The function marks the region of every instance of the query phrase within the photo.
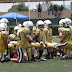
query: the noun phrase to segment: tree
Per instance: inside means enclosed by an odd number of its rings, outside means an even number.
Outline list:
[[[28,11],[28,7],[24,5],[26,4],[22,3],[17,5],[12,6],[12,8],[7,11],[10,12],[15,12],[24,11]]]

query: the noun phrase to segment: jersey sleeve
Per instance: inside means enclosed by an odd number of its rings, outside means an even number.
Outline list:
[[[62,32],[64,28],[60,27],[59,29],[58,27],[58,32]]]
[[[70,29],[66,29],[66,28],[62,30],[62,34],[64,35],[68,35],[68,34],[70,31]]]

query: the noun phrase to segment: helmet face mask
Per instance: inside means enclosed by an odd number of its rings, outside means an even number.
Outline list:
[[[44,25],[38,25],[38,27],[41,31],[42,30],[44,29]]]
[[[52,28],[50,27],[53,25],[49,24],[45,26],[48,28]]]
[[[45,20],[44,23],[46,27],[47,28],[51,28],[52,22],[49,20]]]
[[[61,19],[59,22],[60,27],[67,27],[67,24],[65,19]]]
[[[65,18],[65,19],[67,26],[71,26],[71,21],[72,23],[71,19],[67,18]]]
[[[63,27],[66,27],[66,25],[67,24],[63,23]]]
[[[29,30],[32,31],[33,27],[34,26],[29,26]]]

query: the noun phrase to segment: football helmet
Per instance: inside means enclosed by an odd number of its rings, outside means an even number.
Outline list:
[[[32,31],[33,27],[34,26],[32,21],[27,21],[23,23],[23,26],[29,28],[30,31]]]
[[[65,18],[65,19],[67,26],[71,26],[71,19],[67,18]]]
[[[28,27],[31,32],[33,28],[33,26],[34,26],[32,21],[28,21],[27,26]]]
[[[44,28],[44,22],[41,20],[39,20],[39,22],[38,20],[36,24],[37,28],[39,28],[41,30],[45,29]]]
[[[6,27],[1,25],[0,27],[0,31],[5,31]]]
[[[44,23],[48,29],[49,27],[50,29],[52,22],[50,20],[45,20]]]
[[[7,24],[9,22],[6,18],[2,18],[1,21],[1,23],[3,23]]]
[[[59,22],[60,27],[67,27],[67,25],[65,19],[61,19]]]
[[[26,27],[28,21],[24,21],[26,22],[23,22],[23,26]]]

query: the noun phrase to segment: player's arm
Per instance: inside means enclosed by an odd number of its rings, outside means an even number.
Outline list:
[[[52,36],[52,38],[60,38],[60,36],[56,35],[57,36]]]
[[[29,35],[27,36],[26,37],[32,42],[33,41],[32,37]]]
[[[59,37],[62,39],[58,42],[61,43],[65,40],[66,36],[63,36],[62,32],[60,32],[59,35]]]

